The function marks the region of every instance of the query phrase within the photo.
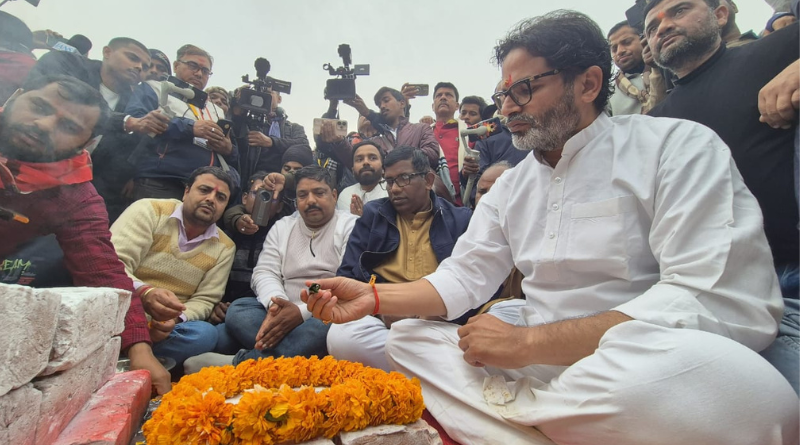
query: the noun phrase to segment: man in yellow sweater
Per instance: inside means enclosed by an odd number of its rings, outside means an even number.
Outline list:
[[[219,167],[200,167],[191,174],[182,201],[171,199],[142,199],[131,205],[111,227],[112,242],[136,289],[134,296],[140,298],[150,321],[150,331],[155,355],[174,358],[179,364],[189,357],[213,350],[217,341],[217,330],[206,321],[216,303],[221,300],[232,264],[235,246],[231,239],[216,227],[216,223],[222,215],[234,186],[233,179]]]

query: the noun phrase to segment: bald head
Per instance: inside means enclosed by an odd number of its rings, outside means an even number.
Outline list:
[[[499,177],[507,170],[513,168],[513,166],[507,162],[502,161],[488,167],[481,176],[477,183],[477,187],[475,201],[477,205],[482,196],[489,192],[489,191]]]

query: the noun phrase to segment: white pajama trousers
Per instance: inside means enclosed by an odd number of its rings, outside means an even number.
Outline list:
[[[626,322],[607,330],[594,354],[568,367],[535,365],[515,370],[473,367],[466,363],[458,346],[457,325],[420,320],[404,320],[393,325],[386,346],[386,355],[395,369],[421,380],[426,407],[452,437],[463,444],[497,444],[686,445],[798,445],[798,423],[800,402],[788,382],[767,361],[745,346],[718,335],[687,329],[671,329],[637,321]],[[506,379],[511,401],[488,404],[484,397],[484,383],[490,376],[501,376]]]
[[[387,360],[385,353],[385,345],[390,331],[381,320],[375,317],[368,316],[361,319],[346,323],[332,325],[327,336],[327,347],[329,354],[340,360],[362,363],[368,366],[390,371],[394,370]],[[526,305],[526,299],[517,299],[500,302],[491,306],[487,313],[495,316],[506,323],[514,324],[519,318],[520,309]]]

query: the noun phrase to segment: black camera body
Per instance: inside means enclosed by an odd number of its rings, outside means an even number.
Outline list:
[[[641,32],[644,28],[645,16],[644,11],[646,4],[646,0],[635,0],[635,4],[630,8],[626,12],[626,18],[628,23],[630,27]]]
[[[252,217],[255,224],[261,227],[265,227],[268,223],[269,219],[269,212],[273,195],[271,191],[263,189],[257,192],[255,196],[255,201],[252,214]]]
[[[236,105],[249,112],[266,115],[270,113],[271,109],[272,97],[271,93],[250,89],[241,89],[239,97],[236,100]]]
[[[329,63],[323,65],[323,69],[328,71],[330,75],[338,77],[334,79],[329,79],[326,84],[324,99],[328,100],[346,100],[355,99],[356,93],[355,82],[356,76],[369,75],[370,67],[368,64],[354,65],[351,69],[352,58],[351,49],[348,44],[341,44],[338,48],[338,53],[343,61],[343,67],[335,68]]]
[[[291,94],[291,82],[286,81],[273,78],[267,75],[271,67],[269,61],[263,58],[257,58],[254,64],[256,71],[256,79],[251,81],[248,75],[242,76],[242,81],[252,87],[239,89],[239,95],[233,99],[232,106],[239,106],[248,112],[248,116],[258,120],[265,120],[266,116],[269,115],[272,109],[272,91],[287,94]]]

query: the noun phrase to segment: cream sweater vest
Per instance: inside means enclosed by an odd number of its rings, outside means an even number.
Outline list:
[[[131,278],[156,287],[170,290],[184,303],[188,320],[206,320],[216,303],[220,301],[223,295],[235,252],[235,243],[220,230],[219,239],[213,238],[186,252],[181,252],[178,247],[179,220],[169,217],[181,201],[170,199],[142,199],[131,205],[111,227],[112,240],[120,260],[124,263],[127,273]]]

